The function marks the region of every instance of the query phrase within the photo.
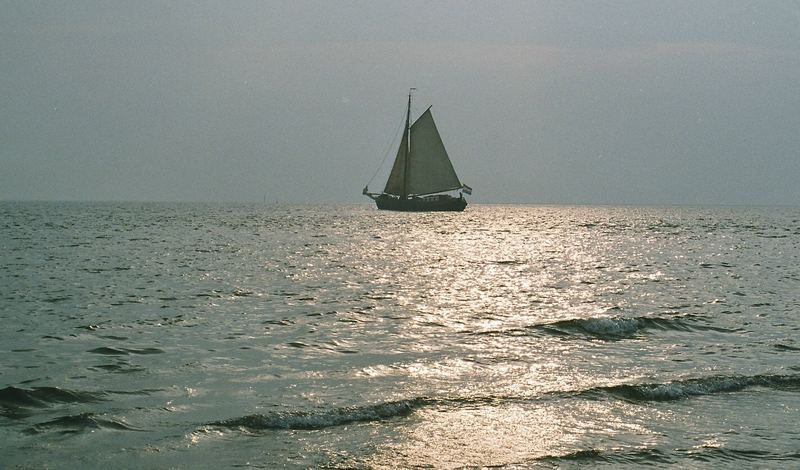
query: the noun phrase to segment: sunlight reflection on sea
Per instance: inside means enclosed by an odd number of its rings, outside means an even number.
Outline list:
[[[797,352],[800,215],[796,209],[474,206],[459,214],[410,214],[381,212],[362,206],[59,204],[2,204],[4,262],[0,279],[5,287],[0,307],[6,327],[0,337],[4,385],[0,395],[4,459],[10,466],[58,466],[65,456],[82,455],[80,462],[128,463],[135,468],[218,466],[292,467],[527,466],[676,464],[691,467],[701,461],[729,467],[760,461],[796,460],[798,433],[786,432],[799,415]]]

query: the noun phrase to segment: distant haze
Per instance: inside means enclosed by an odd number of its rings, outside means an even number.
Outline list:
[[[143,1],[117,2],[0,0],[0,200],[95,200],[353,202],[371,203],[359,194],[388,152],[402,119],[408,88],[415,87],[415,114],[430,106],[460,179],[474,188],[474,202],[625,204],[800,204],[800,3],[793,1],[358,1]],[[379,174],[369,187],[379,191],[384,183]]]

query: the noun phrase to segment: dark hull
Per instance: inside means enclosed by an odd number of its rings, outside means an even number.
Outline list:
[[[435,211],[455,211],[459,212],[464,210],[467,205],[465,198],[457,198],[446,196],[440,196],[433,198],[416,198],[402,199],[385,196],[375,198],[376,206],[381,210],[404,211],[420,212]]]

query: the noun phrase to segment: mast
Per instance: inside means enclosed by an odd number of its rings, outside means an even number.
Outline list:
[[[409,180],[408,182],[409,166],[409,159],[411,135],[410,132],[410,112],[412,91],[416,90],[416,88],[410,88],[408,96],[408,103],[406,123],[405,129],[408,134],[407,143],[404,152],[403,185],[401,199],[406,199],[408,196]]]

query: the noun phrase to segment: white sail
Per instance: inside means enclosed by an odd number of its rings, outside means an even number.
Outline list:
[[[416,121],[411,127],[409,158],[407,179],[407,193],[421,195],[458,189],[462,186],[456,174],[434,122],[429,108]],[[395,176],[395,170],[402,171],[402,166],[406,162],[398,163],[402,158],[401,153],[404,148],[406,135],[402,144],[393,168],[391,175]],[[393,191],[392,194],[400,194]]]

